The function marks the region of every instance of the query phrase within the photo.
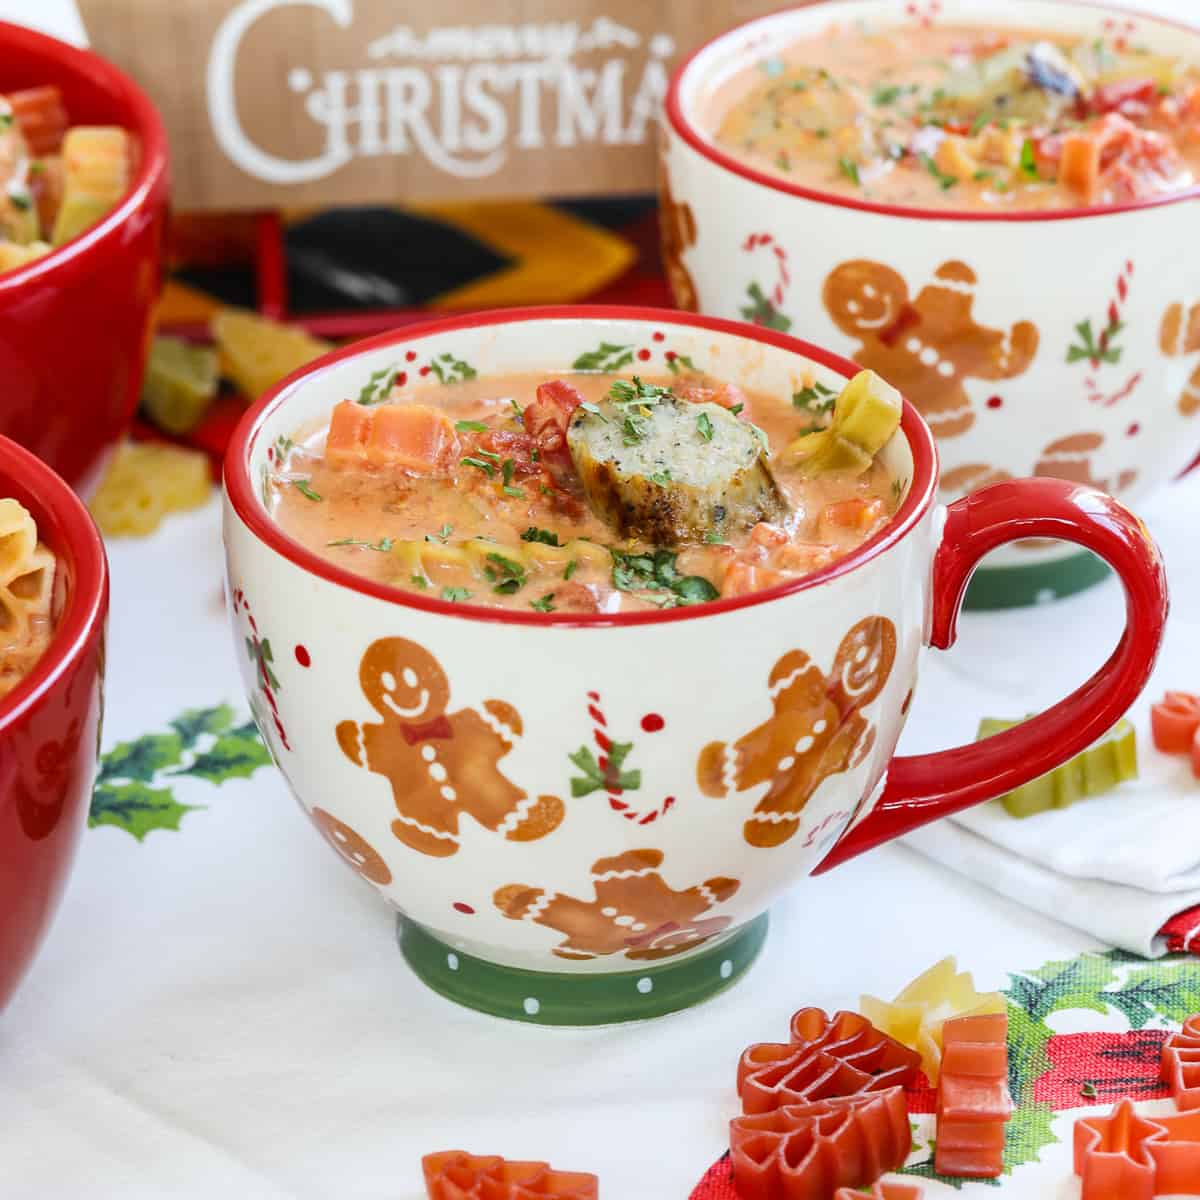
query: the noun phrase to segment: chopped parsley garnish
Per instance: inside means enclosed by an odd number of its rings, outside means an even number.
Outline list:
[[[638,789],[641,785],[641,770],[623,770],[623,765],[633,747],[632,743],[611,742],[607,754],[607,763],[605,769],[601,769],[590,747],[583,745],[575,753],[568,755],[569,760],[582,772],[582,777],[572,777],[570,783],[572,796],[577,798],[585,796],[599,790],[611,790],[619,792]]]
[[[455,426],[456,430],[463,432],[487,432],[489,428],[487,424],[481,421],[469,420],[461,420],[456,422]]]
[[[974,182],[982,182],[994,179],[994,172],[987,169],[978,169],[973,175]]]
[[[694,363],[689,356],[678,354],[666,358],[666,363],[669,370],[674,374],[679,374],[682,368],[686,368],[693,371],[697,370]]]
[[[514,414],[514,419],[519,425],[524,426],[524,412],[515,399],[510,399],[510,403]]]
[[[980,113],[971,124],[969,132],[970,136],[976,136],[986,127],[992,123],[993,117],[990,112],[985,111]]]
[[[649,480],[659,486],[664,486],[671,482],[672,478],[670,470],[665,467],[647,476]]]
[[[524,498],[525,496],[523,489],[510,485],[503,485],[502,490],[504,494],[514,498]]]
[[[903,86],[894,84],[882,86],[876,89],[872,98],[874,105],[880,107],[889,106],[895,103],[906,90]]]
[[[707,413],[701,412],[697,418],[697,429],[702,439],[707,442],[711,442],[714,436],[714,432],[711,419]]]
[[[0,113],[0,129],[5,129],[12,125],[14,118],[14,114],[7,112]]]
[[[494,592],[500,594],[512,594],[519,590],[526,583],[526,570],[521,564],[498,553],[492,552],[486,556],[485,574],[492,583]]]
[[[378,370],[372,373],[358,395],[357,404],[368,406],[382,402],[386,400],[390,392],[399,369],[398,365],[393,365]]]
[[[575,572],[578,566],[578,560],[570,560],[567,564],[562,575],[564,580],[569,580]]]
[[[388,552],[393,548],[394,542],[392,538],[386,536],[377,543],[372,543],[366,540],[349,537],[326,542],[328,547],[346,546],[356,546],[379,552]]]
[[[836,402],[837,392],[833,389],[816,381],[793,394],[792,401],[794,407],[816,414],[823,414],[832,410]]]
[[[1039,178],[1039,174],[1033,138],[1026,138],[1023,143],[1020,156],[1020,170],[1028,178],[1035,180]]]
[[[599,418],[607,423],[608,419],[596,404],[584,401],[578,406],[584,411]]]
[[[469,590],[464,587],[451,587],[447,586],[442,588],[441,595],[442,599],[449,602],[461,602],[467,600],[472,594]]]
[[[548,593],[538,599],[530,602],[531,608],[537,611],[549,613],[555,611],[553,601],[554,593]]]
[[[557,533],[534,526],[529,526],[520,536],[522,541],[540,543],[555,547],[561,546]]]
[[[791,171],[792,167],[790,158],[786,151],[781,151],[777,156],[775,160],[775,164],[781,171]]]
[[[931,176],[936,179],[943,190],[948,190],[957,185],[958,181],[957,177],[942,171],[932,156],[924,154],[920,156],[922,164]]]
[[[752,430],[761,442],[764,452],[769,456],[770,450],[769,440],[764,430],[760,427],[750,422],[747,422],[748,427]]]
[[[742,412],[745,406],[743,402],[739,402],[731,407],[729,410],[732,415],[737,416]]]
[[[674,394],[670,388],[644,383],[640,377],[635,375],[631,381],[614,380],[610,388],[609,397],[614,403],[623,404],[651,405],[662,400],[674,398]]]
[[[719,532],[712,530],[704,532],[703,541],[707,544],[724,544],[724,539]]]
[[[470,456],[466,456],[460,460],[463,465],[467,465],[483,471],[490,478],[494,477],[495,470],[492,464],[479,458]]]
[[[481,457],[486,458],[498,464],[501,462],[501,454],[483,449],[479,449],[475,452]]]
[[[515,468],[515,464],[513,458],[507,458],[502,461],[501,468],[503,481],[505,485],[511,484]]]
[[[445,544],[453,531],[453,527],[446,522],[435,534],[426,534],[424,540],[430,542],[438,541]]]
[[[32,206],[32,199],[28,192],[9,192],[8,195],[9,200],[13,207],[22,212],[29,211]]]
[[[858,165],[854,160],[846,156],[843,156],[838,159],[838,165],[840,172],[856,186],[861,186],[861,180]]]
[[[32,176],[40,174],[44,172],[45,168],[44,164],[39,161],[31,161],[28,166],[28,174]]]
[[[1097,1089],[1093,1083],[1085,1081],[1080,1088],[1080,1096],[1087,1099],[1095,1099],[1098,1095]]]
[[[630,412],[625,415],[622,425],[623,440],[625,445],[634,445],[644,440],[651,427],[651,422],[648,416],[643,413]]]
[[[429,581],[424,575],[414,573],[410,577],[410,581],[412,585],[422,590],[428,589]]]
[[[324,498],[312,488],[310,480],[295,480],[293,483],[297,490],[304,496],[311,501],[320,501]]]
[[[612,583],[618,590],[627,592],[654,591],[670,593],[674,605],[689,605],[715,599],[720,594],[710,581],[701,576],[681,576],[676,567],[677,552],[664,549],[643,553],[623,552],[610,548],[613,561]]]

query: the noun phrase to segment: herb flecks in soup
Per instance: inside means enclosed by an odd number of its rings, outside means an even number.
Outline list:
[[[892,516],[905,489],[875,456],[899,427],[900,396],[871,372],[863,372],[841,394],[813,381],[788,398],[749,392],[698,373],[658,379],[605,374],[473,376],[407,390],[372,385],[334,408],[328,427],[278,440],[264,496],[283,529],[318,555],[376,581],[453,601],[555,612],[619,612],[687,605],[761,590],[824,567],[862,544]]]
[[[1200,178],[1200,68],[1135,47],[1117,48],[1106,39],[1083,39],[1029,31],[996,31],[960,26],[868,32],[837,26],[820,37],[797,42],[735,76],[715,94],[709,123],[721,148],[759,169],[808,187],[901,206],[1004,210],[1116,204],[1179,191]]]
[[[52,602],[56,561],[53,554],[39,542],[35,522],[27,510],[13,498],[0,499],[0,698],[14,689],[34,667],[48,646],[53,633]]]

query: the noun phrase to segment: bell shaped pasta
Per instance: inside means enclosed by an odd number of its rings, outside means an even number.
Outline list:
[[[156,443],[125,443],[119,449],[89,507],[98,525],[107,536],[146,536],[154,531],[168,513],[200,507],[210,495],[211,485],[207,458],[202,452]]]
[[[0,697],[10,691],[26,674],[43,652],[51,631],[51,613],[56,561],[53,554],[39,543],[36,526],[30,513],[13,498],[0,499]]]

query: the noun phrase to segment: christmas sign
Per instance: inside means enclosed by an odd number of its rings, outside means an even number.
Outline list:
[[[382,202],[450,197],[627,193],[653,190],[655,125],[671,69],[681,56],[727,27],[785,4],[780,0],[464,0],[437,6],[416,0],[179,0],[150,6],[137,0],[78,0],[91,45],[142,83],[164,116],[172,144],[174,200],[183,209],[224,209]]]

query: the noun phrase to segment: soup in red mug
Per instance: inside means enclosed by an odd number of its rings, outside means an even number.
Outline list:
[[[555,308],[471,315],[392,333],[325,356],[266,395],[239,426],[225,463],[227,588],[243,682],[264,737],[313,826],[340,858],[399,911],[401,951],[429,986],[465,1004],[531,1023],[586,1024],[649,1017],[692,1004],[739,978],[763,944],[767,907],[782,890],[876,844],[1053,768],[1105,732],[1141,690],[1158,652],[1167,601],[1160,559],[1141,524],[1117,503],[1095,491],[1049,479],[1005,482],[939,512],[933,439],[913,408],[901,403],[898,428],[890,392],[845,360],[771,330],[662,310]],[[894,758],[924,643],[948,648],[966,579],[982,556],[1007,539],[1062,535],[1110,560],[1128,589],[1128,633],[1094,680],[1020,729],[944,754]],[[742,554],[765,524],[805,542],[819,534],[821,512],[848,499],[887,510],[857,545],[838,543],[830,560],[763,587],[726,594],[704,533],[721,505],[731,552]],[[418,543],[414,561],[430,587],[391,577],[401,541]],[[568,387],[583,396],[562,422],[537,408]],[[688,492],[646,489],[658,457]],[[586,611],[552,598],[580,578],[589,581]],[[835,401],[817,422],[792,401],[805,392]],[[566,556],[590,545],[597,563],[565,580]],[[750,442],[749,412],[765,423],[766,469]],[[680,392],[737,388],[731,408]],[[828,492],[834,478],[872,494]],[[703,415],[713,422],[712,440],[696,430]]]

